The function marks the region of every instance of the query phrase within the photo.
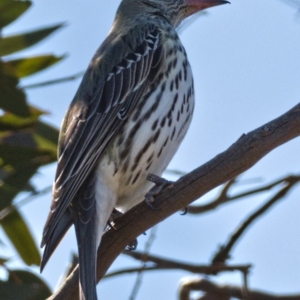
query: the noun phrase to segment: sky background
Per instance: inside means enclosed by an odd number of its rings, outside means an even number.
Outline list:
[[[250,1],[246,0],[232,0],[231,4],[210,9],[208,15],[199,18],[184,30],[180,35],[193,69],[196,95],[196,109],[191,127],[178,152],[168,168],[189,172],[226,149],[242,135],[281,115],[299,102],[300,96],[300,19],[295,8],[279,0]],[[66,21],[66,26],[48,39],[29,50],[18,53],[17,57],[50,53],[59,55],[68,54],[66,59],[50,69],[23,80],[22,86],[74,74],[85,70],[92,56],[106,36],[112,23],[119,1],[79,0],[68,1],[54,0],[41,0],[35,2],[32,8],[17,21],[5,29],[3,34],[13,34]],[[299,200],[300,186],[291,191],[286,199],[279,203],[252,227],[236,246],[232,254],[231,264],[253,264],[249,280],[249,287],[276,293],[299,293],[300,259],[300,235]],[[221,207],[217,211],[197,216],[182,216],[175,214],[157,226],[155,240],[149,253],[197,264],[207,264],[220,244],[225,242],[228,236],[246,216],[266,200],[269,194],[265,193],[258,197],[249,197],[245,200]],[[300,138],[276,149],[243,175],[236,191],[253,187],[259,183],[263,184],[290,174],[299,174],[299,158]],[[44,119],[58,128],[81,79],[79,79],[68,83],[28,90],[28,98],[30,103],[50,112]],[[191,274],[181,271],[162,271],[145,274],[137,299],[175,299],[180,279]],[[42,276],[54,289],[68,264],[72,251],[76,251],[74,233],[72,229],[60,245],[46,267]],[[98,286],[99,299],[128,300],[137,275],[127,275],[113,279],[103,280]],[[22,210],[39,245],[50,203],[50,195],[48,194],[24,206]],[[54,179],[55,164],[40,170],[39,175],[35,177],[34,184],[40,189],[50,185]],[[241,284],[241,275],[237,273],[228,273],[213,279],[220,283]],[[112,266],[112,270],[139,264],[122,255]],[[138,250],[142,250],[149,235],[140,237]],[[197,202],[202,203],[211,199],[217,193],[214,191]]]

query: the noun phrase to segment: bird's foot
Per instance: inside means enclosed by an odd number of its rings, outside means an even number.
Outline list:
[[[189,210],[188,206],[186,207],[181,210],[183,212],[179,215],[186,215],[188,212],[188,208]]]
[[[138,241],[136,238],[135,240],[134,240],[127,245],[125,249],[127,251],[133,251],[137,249]]]
[[[107,223],[106,231],[111,230],[109,229],[117,230],[117,228],[115,226],[115,220],[123,215],[123,213],[114,208],[113,212],[111,214],[109,219]],[[137,249],[138,242],[136,238],[135,240],[131,242],[126,246],[125,250],[128,251],[133,251]]]
[[[147,180],[152,182],[155,183],[154,187],[152,187],[150,191],[145,195],[145,199],[146,203],[150,208],[154,210],[158,210],[158,208],[153,205],[154,199],[154,197],[158,195],[165,187],[169,188],[173,186],[173,182],[167,180],[163,178],[153,174],[149,174],[147,177]]]

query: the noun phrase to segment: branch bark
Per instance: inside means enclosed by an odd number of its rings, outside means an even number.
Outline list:
[[[263,186],[242,192],[232,196],[229,196],[228,191],[236,184],[237,180],[236,178],[229,181],[224,185],[222,190],[221,190],[219,195],[213,200],[203,205],[190,205],[188,208],[188,214],[199,214],[207,212],[212,210],[216,208],[221,205],[237,200],[245,198],[246,196],[253,195],[266,191],[271,190],[273,187],[289,183],[292,176],[285,176],[285,177]]]
[[[220,247],[219,251],[215,254],[212,260],[212,264],[219,263],[225,263],[228,258],[230,258],[230,252],[233,247],[244,233],[250,226],[250,225],[265,213],[269,209],[276,203],[280,200],[282,200],[286,195],[292,188],[294,186],[300,181],[300,176],[289,176],[286,180],[286,185],[279,190],[275,195],[262,206],[244,220],[242,223],[234,232],[230,237],[228,242]]]
[[[233,286],[221,285],[217,285],[207,280],[201,278],[199,279],[195,279],[187,280],[183,282],[180,288],[179,295],[179,300],[190,300],[190,292],[195,291],[201,291],[206,293],[198,299],[201,300],[206,300],[210,299],[219,300],[229,300],[233,297],[237,299],[258,300],[300,300],[300,294],[296,295],[274,295],[259,291],[251,290],[247,292],[247,297],[243,294],[243,290],[241,287]]]
[[[172,188],[165,188],[155,199],[154,205],[160,209],[156,210],[151,209],[143,202],[133,208],[124,215],[115,221],[115,227],[118,230],[110,230],[104,234],[101,244],[98,250],[97,273],[98,281],[102,278],[109,267],[126,246],[138,236],[156,224],[162,221],[174,213],[185,207],[214,188],[234,178],[254,165],[263,157],[268,153],[277,147],[299,136],[300,136],[300,103],[278,118],[246,134],[243,134],[233,145],[213,159],[176,181]],[[78,299],[78,265],[57,292],[48,299],[55,300]]]
[[[104,279],[115,276],[124,274],[140,272],[145,272],[159,270],[171,270],[169,269],[177,270],[181,270],[197,274],[212,275],[216,275],[222,272],[228,272],[239,271],[246,274],[249,273],[251,266],[250,264],[246,265],[226,265],[221,263],[208,265],[198,265],[172,260],[165,258],[136,251],[123,251],[123,254],[127,255],[133,258],[141,261],[145,263],[150,262],[153,264],[149,266],[145,265],[141,267],[124,269],[106,274],[103,278]]]

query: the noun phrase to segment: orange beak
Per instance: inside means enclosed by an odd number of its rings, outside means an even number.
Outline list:
[[[224,4],[230,3],[229,1],[215,0],[186,0],[186,5],[192,8],[193,8],[194,12],[202,10],[207,8]]]

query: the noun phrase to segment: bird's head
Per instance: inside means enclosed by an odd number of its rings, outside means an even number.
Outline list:
[[[197,12],[207,8],[228,3],[228,1],[220,0],[122,0],[118,11],[119,13],[127,15],[127,17],[136,15],[141,13],[155,16],[160,16],[166,19],[171,23],[174,28],[178,27],[181,22],[186,18]]]

